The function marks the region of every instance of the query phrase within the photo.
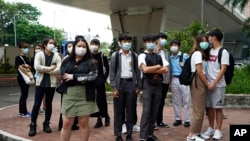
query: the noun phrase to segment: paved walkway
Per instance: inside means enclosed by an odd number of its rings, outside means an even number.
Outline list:
[[[17,117],[18,109],[18,105],[15,105],[0,109],[0,130],[7,132],[20,137],[35,141],[59,141],[59,136],[60,132],[58,130],[58,120],[60,109],[60,102],[59,95],[56,95],[54,100],[53,107],[53,112],[51,121],[50,125],[53,131],[51,134],[44,133],[42,130],[42,123],[44,119],[44,115],[39,115],[38,120],[37,135],[33,137],[29,137],[28,134],[29,128],[30,118]],[[164,121],[170,124],[170,128],[161,128],[155,132],[156,136],[162,141],[184,141],[188,133],[189,129],[182,126],[174,127],[172,126],[173,120],[174,122],[173,110],[171,106],[166,106],[164,110]],[[228,118],[224,120],[222,129],[223,135],[222,141],[229,141],[229,130],[230,124],[250,124],[250,109],[233,109],[225,109],[224,112]],[[113,141],[116,139],[113,135],[113,106],[111,102],[108,106],[112,122],[111,121],[111,126],[107,127],[103,127],[96,129],[93,128],[94,123],[95,125],[96,119],[91,117],[89,124],[91,128],[91,133],[89,141]],[[71,141],[79,141],[79,131],[72,131]],[[139,102],[138,104],[137,112],[140,120],[141,113],[143,108]],[[133,137],[134,141],[139,141],[139,132],[134,132]],[[208,123],[206,117],[203,126],[203,132],[208,127]],[[31,109],[33,105],[33,102],[28,102],[28,109]],[[125,134],[123,137],[125,141]]]

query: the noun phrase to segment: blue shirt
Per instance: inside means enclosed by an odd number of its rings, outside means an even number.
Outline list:
[[[181,54],[180,50],[177,56],[173,56],[173,53],[170,57],[170,64],[171,72],[171,76],[178,76],[180,75],[182,71],[182,67],[179,65],[180,61],[179,61]],[[189,55],[185,53],[183,53],[183,63],[185,63],[185,62],[189,57]]]

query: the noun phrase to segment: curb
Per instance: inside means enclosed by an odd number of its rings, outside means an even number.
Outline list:
[[[0,141],[33,141],[28,139],[27,139],[14,135],[4,131],[0,130]]]

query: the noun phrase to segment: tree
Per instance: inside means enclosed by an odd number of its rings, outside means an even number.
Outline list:
[[[44,37],[52,37],[54,36],[54,32],[53,28],[52,28],[39,24],[38,20],[41,13],[37,8],[30,5],[31,4],[19,3],[6,3],[2,0],[0,0],[0,9],[1,7],[0,16],[0,45],[3,44],[7,43],[11,45],[14,45],[15,40],[14,39],[14,23],[16,26],[16,32],[17,42],[22,41],[26,42],[30,44],[34,44],[41,41]],[[55,31],[56,35],[57,43],[61,43],[63,39],[63,30],[56,29]]]
[[[120,47],[116,38],[113,38],[113,41],[110,47],[110,51],[109,56],[111,56],[113,52],[117,51],[117,49],[118,51]]]
[[[249,0],[225,0],[224,5],[227,5],[232,7],[232,11],[234,8],[240,8],[241,12],[242,12],[247,4],[248,4]],[[248,17],[244,22],[242,28],[242,29],[245,34],[247,38],[250,38],[250,18]]]
[[[193,46],[194,40],[195,37],[200,34],[205,34],[207,32],[207,28],[208,24],[203,25],[198,21],[194,21],[192,24],[180,30],[170,31],[165,33],[168,35],[168,40],[170,41],[174,39],[177,39],[181,41],[181,47],[180,49],[182,52],[189,53],[189,52]],[[169,49],[169,45],[168,48],[166,49]]]
[[[249,1],[250,0],[225,0],[224,5],[228,5],[230,7],[231,6],[233,11],[234,8],[240,8],[241,11],[243,11],[245,7]]]

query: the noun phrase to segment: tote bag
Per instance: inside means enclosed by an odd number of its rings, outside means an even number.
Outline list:
[[[28,69],[27,70],[28,75],[24,74],[18,67],[18,70],[22,76],[26,84],[31,85],[29,84],[34,84],[35,82],[32,72]],[[26,65],[26,63],[22,56],[19,57],[23,60],[23,62],[25,63]],[[31,76],[32,79],[30,79]]]

